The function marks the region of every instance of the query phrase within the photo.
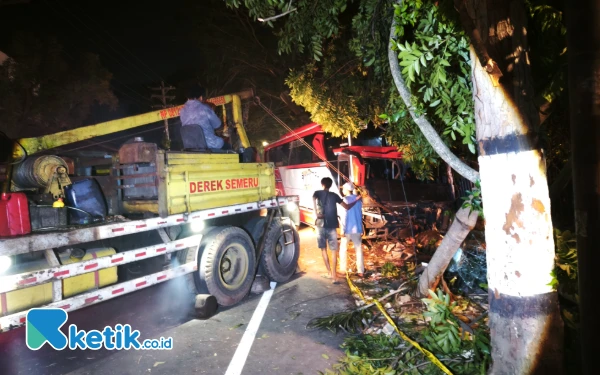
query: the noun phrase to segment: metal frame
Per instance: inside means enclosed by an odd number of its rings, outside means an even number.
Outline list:
[[[152,230],[220,217],[229,216],[245,212],[250,212],[272,207],[289,202],[297,202],[298,197],[279,197],[261,201],[196,211],[190,213],[172,215],[165,218],[157,217],[147,219],[131,221],[124,221],[111,224],[105,224],[97,226],[88,226],[84,228],[61,232],[43,233],[33,234],[17,237],[0,239],[0,255],[14,255],[56,248],[105,239]]]
[[[51,267],[46,269],[5,276],[0,276],[0,293],[26,288],[48,282],[53,282],[79,275],[117,266],[174,252],[187,248],[197,247],[201,240],[202,235],[195,235],[179,240],[117,253],[113,255],[90,259],[85,261],[63,265],[50,263]],[[53,250],[46,250],[47,253]]]
[[[66,311],[73,311],[85,307],[99,303],[103,301],[124,295],[154,285],[164,282],[183,275],[188,274],[197,270],[197,259],[174,268],[151,274],[132,280],[82,294],[74,297],[51,303],[40,307],[53,308],[60,308]],[[27,310],[2,317],[0,317],[0,331],[3,332],[22,326],[26,321]]]
[[[298,197],[278,197],[266,200],[198,211],[187,214],[172,215],[165,218],[154,218],[94,226],[57,233],[33,234],[14,238],[0,239],[0,255],[14,255],[39,251],[43,251],[50,268],[13,275],[0,276],[0,296],[8,292],[51,282],[53,286],[53,301],[43,307],[61,308],[67,311],[72,311],[151,286],[196,271],[198,250],[203,235],[196,235],[173,241],[118,253],[71,264],[61,265],[53,250],[55,248],[122,236],[152,230],[163,230],[168,227],[247,212],[276,208],[288,202],[297,202]],[[84,293],[63,300],[62,280],[71,277],[100,270],[180,251],[185,249],[194,250],[194,259],[182,265],[135,279]],[[0,317],[0,332],[12,329],[24,324],[26,319],[27,310]]]

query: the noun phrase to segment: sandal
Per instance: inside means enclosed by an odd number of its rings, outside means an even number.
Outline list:
[[[321,277],[327,279],[331,279],[331,275],[329,274],[322,274]]]

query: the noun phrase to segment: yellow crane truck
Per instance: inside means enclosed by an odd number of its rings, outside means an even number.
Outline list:
[[[133,135],[122,136],[124,131],[178,117],[181,106],[143,114],[39,137],[6,142],[0,149],[8,152],[10,162],[0,164],[0,178],[3,188],[0,198],[0,332],[24,324],[27,311],[34,307],[54,307],[72,311],[135,291],[182,276],[193,293],[226,306],[236,304],[249,293],[257,272],[275,282],[286,282],[296,270],[299,250],[297,197],[276,196],[273,164],[256,162],[244,126],[242,105],[254,98],[250,90],[210,99],[221,116],[234,147],[232,151],[202,149],[169,151]],[[106,135],[117,136],[126,142],[117,148],[106,147]]]

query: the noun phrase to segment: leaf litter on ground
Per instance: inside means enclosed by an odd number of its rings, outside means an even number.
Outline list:
[[[335,333],[342,331],[349,335],[342,346],[347,355],[323,374],[333,375],[368,374],[392,375],[396,374],[436,374],[442,371],[410,344],[403,341],[393,329],[387,320],[373,304],[373,300],[379,299],[400,330],[429,350],[447,367],[455,374],[483,374],[489,363],[489,332],[487,326],[487,305],[479,303],[479,299],[455,294],[454,299],[442,292],[435,292],[435,299],[430,295],[431,302],[414,297],[417,281],[415,257],[405,257],[404,251],[416,252],[414,237],[403,241],[381,241],[374,243],[364,255],[368,271],[362,279],[351,273],[350,278],[366,297],[367,304],[357,295],[353,294],[357,308],[314,319],[307,324],[307,329],[328,329]],[[355,267],[354,251],[349,251],[349,266]],[[432,323],[432,318],[438,319],[440,314],[446,319]],[[403,249],[403,253],[391,250]]]

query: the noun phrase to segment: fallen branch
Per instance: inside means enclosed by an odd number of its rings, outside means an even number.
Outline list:
[[[428,365],[432,365],[434,363],[427,361],[411,367],[402,371],[403,372],[398,373],[399,375],[404,373],[407,372],[414,370],[414,369]]]
[[[484,311],[482,314],[471,322],[470,322],[469,326],[472,326],[480,320],[484,318],[488,313],[487,311]]]
[[[412,349],[415,347],[411,346],[408,346],[400,355],[396,357],[396,358],[392,364],[391,367],[394,369],[398,363],[401,358]]]
[[[443,280],[443,274],[456,252],[472,229],[475,227],[478,216],[478,211],[473,211],[468,207],[463,207],[455,214],[455,219],[449,229],[424,271],[420,276],[417,292],[420,296],[428,296],[428,290],[434,290],[441,280],[445,292],[451,295],[455,299]]]
[[[409,282],[406,282],[399,286],[397,290],[391,292],[377,299],[377,301],[381,302],[386,299],[394,295],[403,291],[407,290],[407,288],[403,288],[403,286],[407,284]],[[357,311],[363,310],[373,306],[375,305],[375,302],[371,302],[373,303],[368,304],[357,309]]]
[[[474,333],[474,329],[465,323],[454,314],[453,315],[455,316],[456,320],[459,324],[463,330],[463,332],[460,339],[463,340],[464,334],[465,331],[470,333],[472,336]]]
[[[441,277],[442,284],[442,288],[446,294],[447,293],[450,297],[453,302],[454,301],[456,300],[456,296],[452,293],[443,277]]]

